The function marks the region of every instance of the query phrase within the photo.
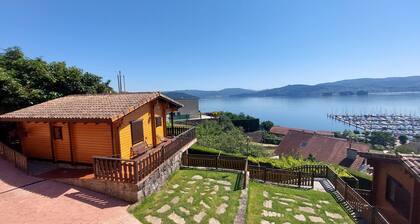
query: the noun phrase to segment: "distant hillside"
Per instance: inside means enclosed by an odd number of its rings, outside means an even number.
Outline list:
[[[331,96],[336,95],[340,96],[359,95],[367,95],[368,93],[389,92],[420,92],[420,76],[411,76],[407,77],[372,78],[355,79],[338,81],[337,82],[323,83],[315,85],[288,85],[283,87],[256,91],[247,89],[235,88],[230,88],[217,91],[189,90],[179,90],[174,92],[189,94],[201,98],[212,98],[235,97],[264,97],[287,96],[303,97],[308,96]]]
[[[171,91],[171,93],[182,93],[194,96],[201,98],[221,98],[228,97],[245,94],[250,94],[256,92],[256,91],[246,89],[236,88],[227,88],[222,90],[214,91],[194,90],[181,90]]]
[[[339,81],[314,85],[289,85],[284,87],[264,90],[252,93],[240,94],[236,95],[237,97],[252,96],[260,97],[269,96],[324,96],[339,95],[343,96],[352,95],[365,95],[369,93],[386,92],[420,92],[420,76],[412,76],[408,77],[401,77],[379,78],[369,78],[346,80]]]

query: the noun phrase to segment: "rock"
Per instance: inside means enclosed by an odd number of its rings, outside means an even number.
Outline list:
[[[177,204],[178,203],[180,199],[179,196],[177,196],[175,197],[171,200],[172,205],[173,204]]]
[[[304,215],[300,214],[296,215],[294,215],[294,218],[299,221],[303,221],[302,222],[306,221],[306,219]]]
[[[228,201],[229,200],[229,196],[223,196],[221,197],[224,201]]]
[[[211,208],[205,203],[206,202],[201,201],[200,200],[200,205],[201,205],[207,209]]]
[[[231,182],[223,180],[217,180],[216,183],[227,186],[231,186]]]
[[[174,192],[173,190],[169,190],[167,191],[166,192],[166,193],[171,194],[175,193]]]
[[[198,223],[200,223],[204,217],[205,215],[206,217],[206,213],[202,211],[198,214],[194,215],[193,220]]]
[[[321,200],[317,202],[320,202],[318,203],[326,204],[330,204],[330,202],[329,201]]]
[[[315,214],[315,212],[313,208],[309,207],[299,207],[299,210],[303,212],[314,214]]]
[[[263,210],[261,215],[265,217],[282,217],[284,216],[280,213],[275,212],[271,211]]]
[[[309,220],[314,223],[325,223],[325,222],[321,217],[313,216],[309,216]]]
[[[162,222],[160,218],[149,215],[148,214],[145,218],[146,221],[152,224],[161,224]]]
[[[193,202],[193,197],[192,196],[188,198],[187,201],[188,203],[192,204]]]
[[[214,195],[217,193],[214,191],[213,191],[209,194]]]
[[[216,213],[216,214],[221,215],[219,214],[224,214],[226,210],[226,208],[229,206],[225,203],[222,203],[218,208],[217,206]]]
[[[336,213],[331,213],[327,211],[325,211],[326,216],[327,216],[334,219],[343,219],[343,218],[340,214]]]
[[[281,202],[283,201],[279,202],[281,204],[287,206],[289,206],[289,204],[285,202]]]
[[[180,211],[184,213],[189,216],[190,215],[190,211],[183,207],[179,207]]]
[[[190,179],[197,180],[202,180],[203,178],[203,177],[199,175],[195,175]]]
[[[314,205],[311,203],[305,202],[301,202],[305,205],[313,207],[312,206]]]
[[[322,206],[318,204],[314,205],[318,208],[321,208]]]
[[[196,183],[196,181],[188,181],[187,183],[191,185]]]
[[[215,192],[219,191],[219,185],[214,185],[214,189],[213,187],[214,191],[217,191]]]
[[[213,218],[210,218],[209,220],[209,224],[220,224],[220,223],[217,219]]]
[[[286,208],[286,211],[291,212],[293,210],[290,208]]]
[[[224,186],[225,191],[230,191],[232,189],[228,186]]]
[[[176,184],[172,186],[173,189],[177,189],[179,186],[180,185]]]
[[[263,206],[266,208],[272,208],[272,201],[270,200],[266,200],[263,202]]]
[[[267,191],[263,191],[263,196],[266,198],[268,198],[269,195]]]
[[[185,222],[184,218],[181,217],[176,214],[176,213],[173,212],[167,217],[175,223],[178,224],[185,224]]]
[[[168,205],[167,204],[163,205],[160,209],[157,210],[158,213],[164,213],[171,209],[172,208]]]
[[[260,224],[275,224],[275,222],[270,222],[266,220],[261,220]]]
[[[287,202],[296,202],[296,200],[288,198],[280,198],[279,200]]]

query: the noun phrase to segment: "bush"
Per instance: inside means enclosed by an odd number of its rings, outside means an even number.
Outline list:
[[[279,145],[281,141],[281,137],[278,136],[270,133],[266,131],[262,131],[262,143],[268,144],[272,144]]]
[[[230,119],[224,116],[220,116],[219,121],[206,121],[201,124],[197,126],[197,140],[199,145],[208,147],[213,148],[219,149],[224,152],[229,153],[245,155],[262,156],[266,155],[266,152],[259,146],[254,145],[249,143],[250,141],[240,128],[235,127],[230,120]]]
[[[270,129],[274,126],[273,122],[269,121],[265,121],[261,122],[261,129],[266,131],[266,132],[270,131]]]

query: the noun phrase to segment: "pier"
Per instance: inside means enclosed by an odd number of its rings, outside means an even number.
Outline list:
[[[372,132],[375,131],[389,132],[396,136],[405,135],[409,137],[410,139],[417,135],[420,135],[420,117],[415,116],[411,115],[389,114],[364,114],[360,115],[356,114],[327,114],[327,117],[333,120],[338,121],[360,130]]]

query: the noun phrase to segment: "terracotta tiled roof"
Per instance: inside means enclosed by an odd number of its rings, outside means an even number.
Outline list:
[[[402,164],[403,167],[417,179],[417,181],[420,181],[420,155],[412,154],[390,154],[374,152],[368,152],[370,153],[365,152],[367,153],[359,153],[359,155],[368,159],[378,160],[391,161],[396,161]]]
[[[0,121],[39,120],[55,120],[78,119],[107,120],[115,120],[123,116],[149,102],[156,99],[160,99],[170,103],[177,108],[182,107],[181,104],[158,92],[146,92],[142,93],[132,93],[110,94],[84,95],[73,95],[59,98],[42,103],[5,114],[0,115]]]
[[[355,159],[347,159],[347,151],[350,145],[347,140],[320,135],[299,131],[290,130],[284,138],[276,150],[275,154],[280,156],[289,155],[297,156],[303,158],[307,158],[310,154],[315,157],[316,160],[340,165],[357,169],[359,169],[363,162],[363,158],[357,155]],[[351,149],[362,152],[367,152],[369,149],[369,145],[358,143],[352,143]]]
[[[334,136],[334,133],[330,131],[320,131],[322,130],[314,131],[305,129],[293,128],[286,127],[282,126],[273,126],[270,130],[270,132],[274,134],[286,136],[287,135],[289,131],[300,131],[305,133],[322,135],[329,136]]]

